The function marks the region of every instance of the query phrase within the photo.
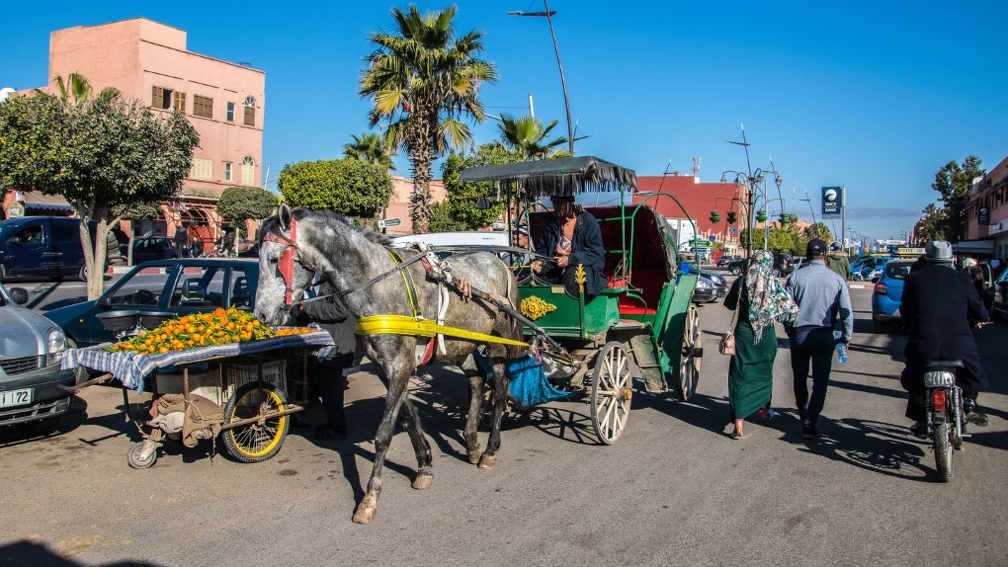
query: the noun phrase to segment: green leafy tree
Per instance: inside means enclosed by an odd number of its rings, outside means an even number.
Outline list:
[[[65,80],[61,75],[54,78],[56,89],[62,101],[66,103],[71,103],[79,106],[96,97],[92,86],[86,77],[78,73],[70,73]],[[114,87],[106,87],[98,93],[97,98],[108,100],[119,97],[120,91]],[[37,89],[36,92],[42,92]]]
[[[570,155],[566,149],[556,150],[557,146],[565,146],[568,142],[568,138],[561,136],[550,140],[546,140],[551,130],[558,124],[558,120],[552,120],[545,128],[540,121],[532,116],[515,117],[509,114],[501,113],[501,121],[498,125],[501,143],[514,152],[520,161],[542,159],[549,157],[565,157]]]
[[[943,239],[954,243],[966,238],[966,211],[969,193],[975,179],[982,177],[986,172],[980,167],[981,159],[971,155],[965,159],[961,165],[951,160],[937,172],[932,188],[940,194],[940,200],[944,206],[945,213]]]
[[[505,211],[506,199],[498,199],[497,191],[492,182],[464,183],[459,180],[462,170],[475,166],[504,164],[520,161],[514,152],[497,143],[482,144],[472,153],[451,151],[442,166],[442,177],[447,197],[439,213],[451,220],[451,224],[462,227],[454,230],[474,230],[493,222]],[[475,208],[475,204],[480,197],[488,198],[492,206],[488,209],[482,210]],[[442,220],[440,226],[446,226]]]
[[[365,132],[359,137],[355,135],[351,134],[353,142],[343,145],[344,157],[356,159],[382,166],[389,170],[396,170],[392,158],[392,153],[382,136],[378,134]]]
[[[224,219],[228,220],[237,225],[239,235],[246,236],[246,221],[252,219],[263,219],[271,215],[276,209],[279,201],[278,196],[262,188],[238,186],[225,189],[216,205],[217,213]]]
[[[117,97],[97,97],[85,100],[67,99],[39,92],[32,96],[16,97],[0,104],[0,176],[12,187],[65,197],[81,220],[81,233],[88,276],[88,298],[95,299],[103,290],[103,270],[93,267],[106,265],[106,232],[119,220],[114,213],[117,207],[137,202],[160,202],[177,193],[191,167],[192,152],[199,140],[197,132],[181,112],[156,114],[138,101],[127,101]],[[92,243],[87,223],[92,220],[97,221],[96,242]]]
[[[926,208],[922,210],[922,218],[915,224],[914,233],[916,243],[922,245],[927,242],[933,240],[946,240],[945,232],[948,225],[947,218],[947,211],[931,202]]]
[[[833,240],[832,232],[827,225],[821,222],[817,222],[809,226],[804,229],[803,238],[804,244],[806,244],[813,239],[820,239],[828,243]]]
[[[395,150],[404,149],[411,163],[414,186],[410,199],[409,212],[415,233],[427,232],[431,214],[430,185],[434,161],[445,153],[448,147],[461,148],[471,140],[471,130],[461,119],[469,117],[482,124],[486,113],[478,98],[482,84],[496,82],[497,74],[494,65],[477,57],[483,49],[482,32],[473,31],[456,38],[453,21],[456,9],[453,5],[441,11],[421,14],[414,4],[406,11],[393,7],[391,13],[398,35],[376,31],[369,39],[377,48],[365,58],[368,64],[359,83],[359,96],[372,100],[372,109],[369,113],[370,126],[387,123],[386,139]]]
[[[292,206],[313,209],[329,209],[349,216],[371,218],[387,206],[393,191],[392,182],[388,170],[378,165],[351,158],[334,160],[306,161],[284,166],[278,178],[278,188],[285,201]]]

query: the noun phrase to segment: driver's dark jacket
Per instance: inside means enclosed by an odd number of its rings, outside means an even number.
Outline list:
[[[576,218],[568,267],[574,270],[579,263],[583,265],[586,273],[585,294],[591,296],[599,294],[607,286],[607,277],[603,274],[605,267],[604,249],[599,222],[590,212],[580,212]],[[555,265],[550,265],[550,259],[556,256],[556,248],[560,238],[561,226],[555,217],[550,217],[536,246],[536,253],[547,258],[543,259],[543,271],[549,276],[551,270],[556,270]]]
[[[968,275],[944,265],[932,264],[912,272],[905,279],[900,310],[902,324],[908,331],[908,340],[904,352],[906,364],[901,383],[912,394],[923,389],[923,364],[935,360],[963,360],[965,367],[959,374],[958,383],[968,392],[975,392],[987,387],[987,379],[979,358],[969,320],[987,321],[989,315]],[[909,416],[912,409],[908,407],[908,417],[921,420],[923,415]]]

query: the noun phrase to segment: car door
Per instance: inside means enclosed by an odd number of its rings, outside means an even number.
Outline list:
[[[5,271],[9,276],[21,278],[46,277],[52,274],[53,259],[48,252],[43,229],[44,219],[28,221],[5,241],[6,254],[4,260]]]

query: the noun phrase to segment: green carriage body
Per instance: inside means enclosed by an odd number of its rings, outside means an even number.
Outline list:
[[[462,172],[461,181],[486,182],[488,195],[524,201],[522,207],[508,206],[515,219],[509,219],[508,226],[527,225],[532,243],[536,242],[549,217],[547,211],[529,212],[545,196],[602,193],[619,195],[614,205],[585,206],[599,221],[606,257],[605,272],[610,285],[596,297],[569,296],[561,285],[539,281],[534,275],[518,281],[522,298],[537,297],[556,309],[535,320],[537,326],[572,352],[587,358],[604,346],[615,341],[631,354],[634,377],[642,380],[648,392],[662,392],[676,388],[684,399],[695,391],[702,354],[699,317],[691,301],[698,275],[680,273],[676,239],[669,224],[648,205],[653,198],[675,198],[668,194],[651,195],[634,204],[626,204],[636,190],[636,176],[634,172],[591,156],[576,157],[470,168]],[[526,325],[525,335],[532,338],[537,332]]]

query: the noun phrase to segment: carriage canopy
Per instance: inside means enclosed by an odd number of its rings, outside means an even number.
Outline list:
[[[635,172],[593,156],[580,156],[567,158],[540,160],[466,168],[461,172],[460,182],[493,182],[497,188],[498,194],[524,192],[528,198],[535,199],[553,195],[572,196],[587,192],[606,192],[611,191],[636,192],[637,181]]]

